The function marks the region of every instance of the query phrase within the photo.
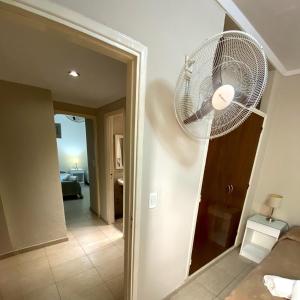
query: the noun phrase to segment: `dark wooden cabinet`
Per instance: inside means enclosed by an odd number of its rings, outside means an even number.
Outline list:
[[[235,240],[242,211],[247,191],[249,186],[249,182],[258,144],[264,118],[255,114],[251,114],[247,120],[239,127],[225,136],[210,141],[208,151],[201,194],[201,201],[199,207],[193,248],[190,272],[191,274],[233,245]]]
[[[117,180],[114,183],[114,206],[115,218],[116,220],[122,218],[123,218],[123,185],[120,185]]]

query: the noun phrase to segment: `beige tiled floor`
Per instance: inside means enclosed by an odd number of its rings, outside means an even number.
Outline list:
[[[51,300],[62,299],[79,300],[84,299],[111,300],[122,299],[123,291],[123,261],[124,245],[122,231],[122,223],[118,222],[113,225],[106,225],[89,211],[88,188],[83,188],[84,199],[64,201],[65,211],[69,241],[39,249],[5,259],[0,261],[0,300]]]
[[[238,251],[235,249],[229,253],[215,264],[194,277],[192,281],[185,285],[167,299],[178,300],[214,300],[224,300],[237,285],[255,266],[255,264],[239,256]]]

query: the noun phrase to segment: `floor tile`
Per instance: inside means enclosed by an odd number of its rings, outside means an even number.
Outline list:
[[[119,275],[119,276],[111,280],[106,283],[108,287],[112,293],[114,297],[115,300],[120,300],[124,299],[124,277],[123,275]]]
[[[40,248],[42,249],[38,249],[24,253],[18,255],[17,258],[19,263],[25,263],[41,258],[46,257],[46,253],[44,248]]]
[[[117,240],[123,237],[123,234],[116,226],[112,225],[101,226],[101,230],[109,239],[113,240]]]
[[[72,260],[86,255],[83,249],[79,246],[75,246],[68,249],[61,250],[61,252],[59,253],[48,255],[48,258],[50,266],[53,267],[57,266],[61,264]]]
[[[90,212],[88,200],[86,194],[88,189],[83,185],[84,200],[64,201],[66,216],[68,241],[20,254],[0,261],[0,300],[56,300],[60,299],[81,300],[110,300],[123,299],[123,270],[124,242],[121,231],[122,227],[122,221],[115,225],[106,225],[100,219]]]
[[[170,299],[207,299],[224,300],[239,283],[244,277],[248,275],[255,266],[255,264],[240,257],[238,250],[233,250],[213,265],[194,277],[193,281],[187,285],[184,285],[175,295],[171,295]]]
[[[213,266],[206,270],[195,279],[195,281],[199,282],[200,284],[208,290],[215,295],[217,295],[234,279],[234,275],[225,271],[225,270],[219,267],[218,264],[213,265]]]
[[[23,295],[12,294],[14,295],[10,295],[4,298],[1,299],[5,300],[24,300],[24,299]]]
[[[120,249],[124,252],[124,238],[122,238],[124,237],[120,238],[114,241],[114,245]]]
[[[124,225],[123,218],[121,219],[117,219],[113,225],[120,231],[123,232],[123,227]]]
[[[114,300],[113,294],[111,292],[108,287],[104,284],[99,284],[101,285],[96,286],[77,294],[77,295],[82,298],[79,299],[88,300]]]
[[[13,267],[7,268],[4,270],[0,270],[0,290],[2,285],[5,285],[6,281],[11,281],[18,280],[20,277],[20,273],[18,267],[17,265],[16,267],[12,268]]]
[[[254,264],[250,261],[240,256],[238,250],[233,250],[218,262],[218,266],[226,270],[226,272],[230,273],[235,276],[243,271],[249,267],[249,265],[253,265]]]
[[[18,277],[12,280],[7,280],[4,282],[0,284],[0,293],[3,299],[3,300],[12,299],[10,300],[18,299],[22,299],[23,292],[22,291],[21,279]]]
[[[71,240],[60,243],[46,247],[45,250],[47,256],[56,254],[60,254],[62,251],[71,249],[74,247],[78,247],[79,245],[79,244],[76,239],[71,239]]]
[[[47,257],[45,256],[46,257],[41,257],[18,265],[18,269],[21,276],[33,275],[34,273],[38,273],[44,271],[50,271],[50,268]]]
[[[66,279],[61,281],[57,283],[57,288],[58,286],[59,293],[62,299],[77,299],[76,297],[86,293],[86,291],[91,289],[104,283],[103,281],[98,274],[95,268],[83,272],[79,274]],[[80,299],[82,298],[77,298]]]
[[[54,284],[47,287],[35,290],[31,292],[24,295],[24,300],[60,300],[60,296],[58,292],[57,288],[55,284]]]
[[[60,281],[73,276],[81,273],[84,271],[91,269],[93,266],[89,259],[85,256],[83,256],[66,262],[54,267],[52,267],[52,271],[54,276],[55,281]]]
[[[109,241],[108,237],[101,231],[95,231],[93,232],[87,233],[76,237],[77,241],[82,245],[85,245],[89,243],[99,242],[102,241],[108,243]]]
[[[89,215],[83,215],[79,216],[70,216],[72,217],[66,216],[66,222],[69,230],[74,234],[76,234],[76,232],[80,233],[84,228],[89,227],[91,228],[91,226],[97,227],[96,230],[99,230],[102,225],[104,225],[102,221],[97,217],[96,217]]]
[[[77,237],[94,232],[96,232],[102,230],[99,228],[103,225],[97,223],[96,221],[96,224],[89,224],[92,222],[88,222],[86,225],[78,223],[76,223],[77,225],[77,227],[74,223],[74,226],[70,228],[70,231],[74,237]]]
[[[122,251],[118,248],[114,246],[110,247],[104,248],[102,250],[98,252],[94,252],[88,255],[88,256],[94,265],[97,266],[105,263],[111,260],[117,259],[123,255]]]
[[[99,274],[104,281],[108,281],[115,278],[124,273],[124,258],[122,257],[120,257],[115,259],[106,261],[97,266],[96,268]]]
[[[225,299],[232,291],[232,290],[236,288],[236,287],[240,281],[241,280],[234,279],[236,280],[234,280],[222,291],[221,292],[217,297],[220,299]]]
[[[171,297],[170,299],[175,300],[212,300],[216,297],[211,293],[205,289],[205,288],[198,284],[194,282],[192,282],[186,286],[181,290]]]
[[[105,238],[107,239],[96,241],[97,242],[85,243],[81,244],[82,249],[83,249],[86,254],[90,254],[94,252],[98,252],[102,250],[101,249],[112,246],[115,246],[114,242],[109,239]]]
[[[3,298],[7,299],[16,296],[20,297],[20,295],[42,287],[46,287],[54,282],[52,273],[46,257],[39,257],[41,258],[34,259],[18,265],[13,269],[9,269],[4,272],[0,271],[0,290],[3,295]]]
[[[249,266],[244,270],[236,277],[234,279],[218,296],[220,299],[225,299],[238,285],[251,271],[254,267],[254,265],[250,265],[252,266]]]
[[[3,259],[0,260],[0,272],[3,271],[7,270],[9,268],[13,268],[17,266],[19,264],[17,255],[13,256]]]
[[[54,284],[54,280],[52,272],[50,270],[45,270],[37,272],[32,273],[31,275],[27,275],[21,278],[21,282],[22,290],[23,294],[26,294],[37,289],[44,288],[45,288],[53,284]]]
[[[67,233],[68,241],[74,241],[75,239],[74,235],[73,234],[70,230],[67,230]]]

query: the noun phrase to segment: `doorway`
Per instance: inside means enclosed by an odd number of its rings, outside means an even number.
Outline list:
[[[124,146],[125,142],[124,137],[125,130],[124,115],[124,110],[118,110],[104,115],[105,147],[105,158],[106,190],[107,212],[104,214],[107,219],[108,224],[114,223],[115,221],[122,222],[124,205],[124,175],[125,171],[124,150]]]
[[[189,273],[192,274],[234,245],[248,187],[258,144],[262,128],[264,117],[253,113],[241,126],[228,134],[219,138],[210,141],[208,149],[201,194],[201,200],[199,206],[190,267]]]
[[[78,115],[62,114],[55,114],[54,118],[56,130],[56,135],[57,149],[59,164],[60,178],[63,200],[66,224],[69,229],[82,221],[90,219],[93,213],[96,218],[97,212],[98,195],[96,193],[96,182],[97,178],[94,136],[94,129],[93,120]]]
[[[108,28],[102,24],[94,22],[82,15],[68,13],[59,6],[51,6],[50,11],[47,3],[40,2],[35,6],[17,1],[7,4],[2,1],[0,5],[1,9],[11,12],[33,23],[37,23],[41,29],[41,26],[59,32],[62,38],[74,40],[79,45],[90,48],[94,51],[112,58],[126,64],[127,69],[126,112],[125,116],[127,141],[124,148],[124,153],[126,164],[126,170],[124,176],[124,199],[125,204],[124,209],[124,247],[125,251],[124,266],[124,298],[129,299],[136,298],[137,287],[134,283],[133,278],[137,276],[138,255],[139,243],[138,245],[140,205],[142,160],[138,159],[142,154],[144,113],[145,85],[146,77],[147,48],[134,40]]]

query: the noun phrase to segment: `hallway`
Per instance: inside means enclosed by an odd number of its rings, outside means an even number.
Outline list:
[[[0,260],[0,300],[16,300],[22,299],[31,300],[42,300],[70,299],[74,300],[85,299],[91,300],[95,299],[112,300],[123,299],[123,271],[124,243],[122,231],[122,221],[118,222],[113,225],[107,225],[89,211],[89,192],[88,187],[83,187],[83,199],[64,201],[66,220],[68,232],[68,241]]]

